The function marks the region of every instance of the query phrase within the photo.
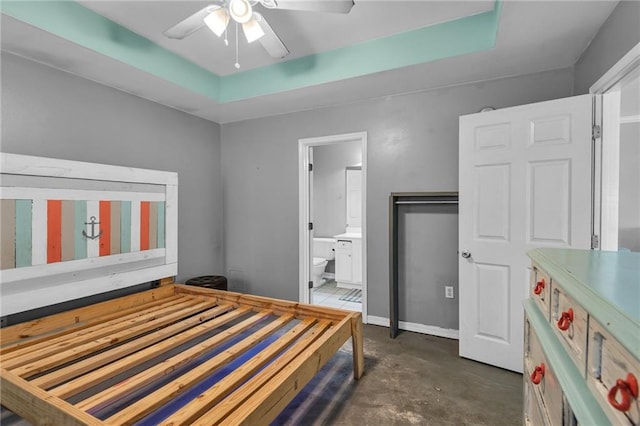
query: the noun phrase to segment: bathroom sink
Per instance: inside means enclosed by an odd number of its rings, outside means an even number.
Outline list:
[[[363,238],[361,233],[351,232],[345,232],[347,233],[337,234],[339,235],[334,235],[333,238],[340,239],[359,239]]]

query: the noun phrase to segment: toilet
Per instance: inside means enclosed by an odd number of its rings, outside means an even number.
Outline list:
[[[332,238],[313,238],[313,263],[312,276],[314,289],[322,284],[322,280],[321,278],[329,261],[335,259],[335,246],[336,240]]]

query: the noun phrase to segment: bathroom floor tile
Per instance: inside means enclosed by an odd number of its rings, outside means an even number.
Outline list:
[[[362,310],[362,304],[340,300],[340,298],[349,293],[351,289],[337,287],[335,280],[330,280],[313,290],[313,304],[320,306],[330,307],[344,309],[361,312]]]

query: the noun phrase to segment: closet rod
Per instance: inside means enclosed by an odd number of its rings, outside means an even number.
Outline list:
[[[395,204],[458,204],[458,200],[435,200],[427,201],[429,200],[426,200],[422,201],[396,201]]]

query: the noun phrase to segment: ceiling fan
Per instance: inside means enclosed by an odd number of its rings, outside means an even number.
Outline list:
[[[196,12],[164,32],[165,36],[174,39],[183,39],[206,25],[220,38],[225,32],[230,21],[236,22],[236,44],[237,42],[237,25],[241,25],[246,38],[248,42],[259,41],[269,55],[275,58],[283,58],[289,54],[289,50],[276,34],[262,15],[254,10],[254,6],[259,4],[268,9],[280,9],[319,12],[344,13],[349,13],[354,4],[353,0],[214,0],[211,4]],[[237,60],[235,66],[239,68]]]

